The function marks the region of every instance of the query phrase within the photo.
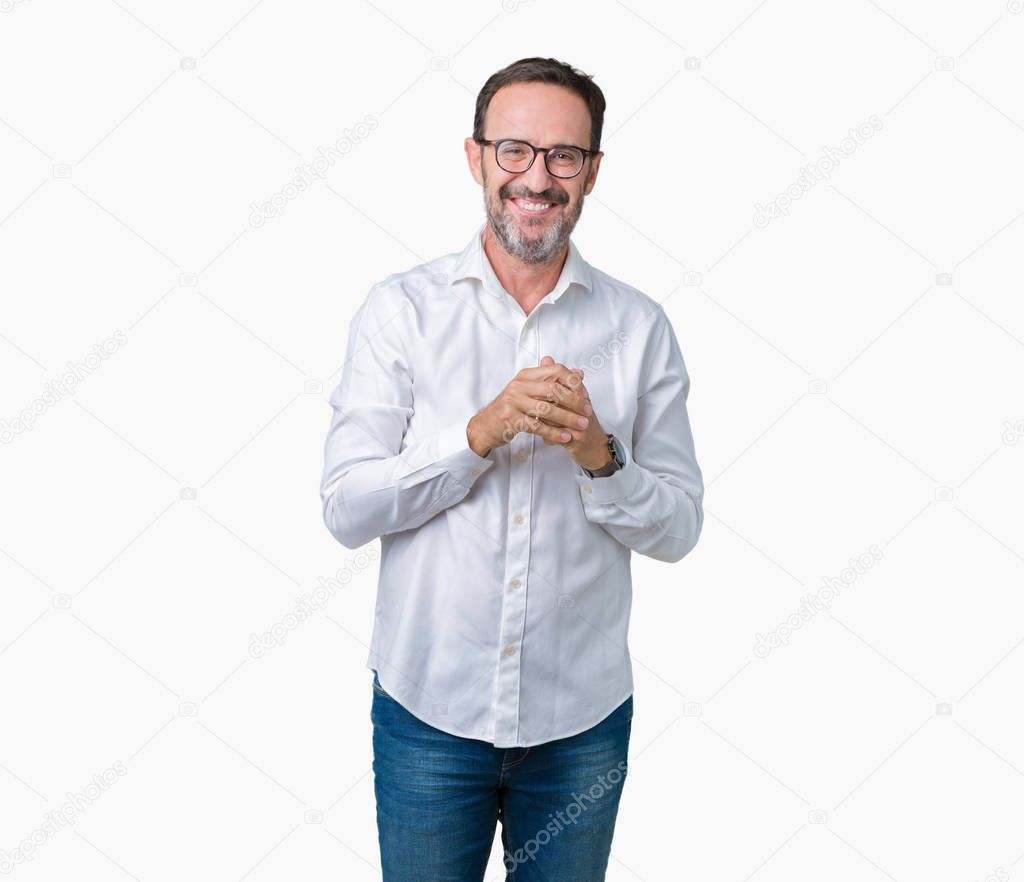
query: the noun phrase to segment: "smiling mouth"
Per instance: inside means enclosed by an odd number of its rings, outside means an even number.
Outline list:
[[[552,212],[560,204],[548,201],[538,200],[533,200],[520,197],[513,197],[508,199],[520,213],[526,216],[543,216]]]

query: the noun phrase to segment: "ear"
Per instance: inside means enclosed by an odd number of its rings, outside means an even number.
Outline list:
[[[604,153],[600,150],[598,153],[590,157],[590,167],[584,187],[584,196],[589,195],[595,185],[598,172]]]
[[[464,146],[470,170],[474,179],[479,186],[484,186],[483,175],[481,165],[483,157],[480,145],[475,142],[472,137],[467,137],[464,142]]]

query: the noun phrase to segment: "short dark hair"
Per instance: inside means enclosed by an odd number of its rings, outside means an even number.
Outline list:
[[[606,103],[603,93],[589,75],[553,58],[532,57],[518,60],[490,76],[478,94],[475,111],[473,137],[478,140],[483,139],[486,115],[491,99],[498,90],[513,83],[528,82],[539,82],[557,85],[570,89],[584,99],[589,109],[591,121],[591,135],[590,150],[599,151]]]

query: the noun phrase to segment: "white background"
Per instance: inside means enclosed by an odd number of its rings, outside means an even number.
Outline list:
[[[0,3],[0,430],[0,696],[0,858],[40,828],[46,815],[118,762],[125,772],[10,875],[27,880],[371,880],[379,877],[372,779],[367,656],[377,565],[337,544],[322,525],[318,492],[324,437],[351,316],[375,280],[463,247],[484,216],[463,152],[477,92],[489,74],[521,56],[556,56],[593,75],[608,99],[601,172],[574,237],[585,259],[663,302],[675,325],[691,377],[690,415],[706,487],[706,526],[696,551],[673,566],[634,556],[633,658],[637,684],[630,764],[608,875],[609,880],[980,880],[1024,877],[1024,525],[1020,494],[1024,448],[1024,314],[1020,257],[1024,243],[1024,17],[1016,0],[687,3],[625,3],[201,2],[6,0]],[[281,193],[299,167],[370,119],[375,128],[259,228],[250,208]],[[754,215],[873,114],[881,127],[765,226]],[[347,566],[358,575],[261,659],[249,654],[250,637],[284,621],[298,599]],[[46,387],[107,342],[109,349],[67,394],[43,402]],[[842,585],[828,608],[800,618],[801,601],[829,580]],[[763,658],[754,646],[792,616],[798,626]],[[31,431],[10,428],[35,408]],[[486,879],[503,879],[496,850]]]

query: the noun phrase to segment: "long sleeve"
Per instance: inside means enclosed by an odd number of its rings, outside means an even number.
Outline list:
[[[464,499],[479,476],[494,465],[494,460],[478,456],[469,446],[465,431],[472,412],[403,447],[413,409],[412,374],[403,339],[404,329],[411,325],[413,306],[403,298],[390,296],[390,288],[375,285],[351,321],[346,359],[339,384],[329,397],[333,413],[325,444],[324,467],[320,490],[324,521],[332,535],[344,546],[354,549],[382,535],[418,527],[442,510]]]
[[[632,451],[624,443],[626,466],[607,478],[591,478],[581,471],[575,476],[587,519],[601,526],[622,544],[648,557],[667,562],[678,561],[695,547],[703,525],[703,480],[696,458],[686,405],[689,389],[689,378],[672,325],[660,305],[654,320],[650,348],[643,360],[637,410],[632,433]],[[600,417],[600,402],[594,402]]]

